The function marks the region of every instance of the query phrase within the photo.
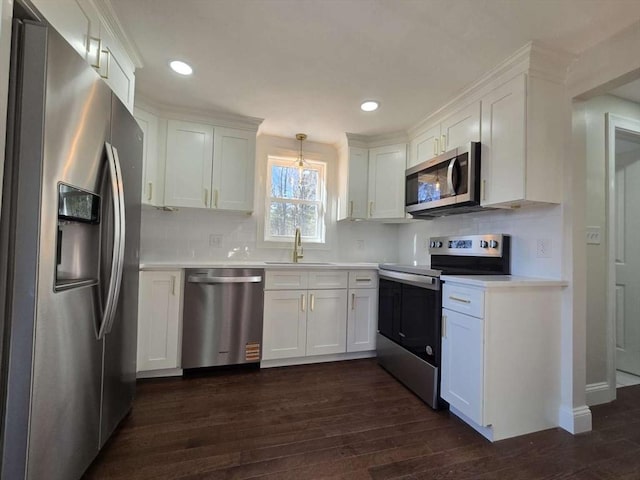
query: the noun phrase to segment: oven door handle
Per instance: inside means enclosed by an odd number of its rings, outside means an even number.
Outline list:
[[[440,290],[440,282],[438,278],[422,275],[417,275],[399,272],[384,270],[379,270],[379,278],[394,281],[432,290]]]
[[[452,195],[456,195],[456,186],[454,186],[453,181],[453,174],[455,166],[457,162],[457,157],[455,157],[450,160],[447,170],[447,182],[449,190],[450,191]]]

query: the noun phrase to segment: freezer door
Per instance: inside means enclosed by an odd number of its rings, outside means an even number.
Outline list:
[[[125,227],[124,258],[119,298],[115,314],[105,336],[104,371],[102,403],[100,445],[104,444],[122,419],[130,409],[134,398],[136,370],[137,327],[140,229],[141,205],[142,132],[135,120],[117,97],[112,95],[111,142],[121,170],[123,187]]]
[[[99,441],[103,342],[96,337],[102,318],[103,302],[95,279],[61,291],[55,290],[56,268],[59,260],[56,247],[60,225],[58,214],[58,191],[60,182],[100,195],[106,160],[105,141],[109,140],[110,126],[111,92],[99,77],[55,30],[49,29],[46,71],[46,100],[43,132],[29,132],[28,136],[43,134],[42,177],[38,256],[37,303],[27,477],[34,479],[78,479],[98,453]],[[100,249],[108,251],[108,247],[95,240],[93,257],[85,260],[99,264]]]

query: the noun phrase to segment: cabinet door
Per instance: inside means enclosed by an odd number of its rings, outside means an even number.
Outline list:
[[[347,218],[367,218],[368,185],[369,153],[368,149],[356,147],[349,147],[348,178],[348,209]]]
[[[209,207],[211,203],[211,189],[213,142],[213,126],[170,120],[168,123],[167,138],[166,171],[165,186],[165,204],[169,206],[182,207]]]
[[[134,116],[143,131],[143,153],[142,176],[142,203],[155,206],[162,203],[158,201],[159,195],[159,186],[157,180],[158,150],[158,119],[153,115],[143,110],[135,109]]]
[[[347,290],[309,290],[309,308],[307,316],[307,327],[306,350],[306,356],[341,353],[346,352],[347,304]]]
[[[437,156],[440,152],[439,146],[441,129],[439,123],[411,141],[410,148],[410,157],[406,167],[409,168]]]
[[[349,306],[347,322],[347,352],[353,352],[375,350],[376,342],[378,303],[378,293],[377,289],[353,289],[349,291]]]
[[[368,218],[405,218],[405,182],[406,160],[406,144],[373,148],[369,151]]]
[[[140,285],[138,331],[137,371],[175,368],[179,368],[181,319],[182,271],[164,271],[160,272],[144,271],[140,273]]]
[[[481,160],[482,182],[481,205],[486,206],[502,204],[523,199],[525,194],[525,155],[526,75],[522,74],[494,90],[482,99],[481,141],[482,145]]]
[[[84,10],[77,0],[61,0],[57,1],[45,0],[34,0],[33,3],[47,20],[82,57],[86,60],[89,47],[89,40],[91,28],[91,21],[90,14]]]
[[[100,38],[102,43],[100,54],[100,67],[98,71],[105,81],[116,95],[127,107],[129,111],[133,111],[135,86],[135,67],[118,40],[114,37],[106,27],[102,24],[100,32]]]
[[[292,291],[266,291],[264,297],[263,347],[262,359],[267,360],[300,357],[304,357],[306,353],[307,323],[306,319],[307,313],[307,290],[294,290]]]
[[[256,132],[216,127],[214,135],[213,190],[212,208],[240,211],[253,211],[253,204]]]
[[[470,141],[480,142],[481,101],[477,101],[467,106],[452,114],[443,121],[441,125],[441,131],[440,148],[442,152],[467,145]]]
[[[443,308],[441,378],[441,396],[454,407],[479,425],[483,425],[484,341],[483,320]]]

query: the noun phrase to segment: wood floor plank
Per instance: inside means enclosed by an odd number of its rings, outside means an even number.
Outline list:
[[[85,475],[86,480],[103,479],[154,480],[239,479],[425,480],[429,479],[478,480],[581,479],[640,479],[640,386],[620,389],[617,402],[592,408],[594,432],[573,436],[560,429],[553,429],[492,444],[447,411],[433,411],[377,365],[374,359],[352,361],[261,370],[215,373],[193,377],[140,381],[132,411]]]

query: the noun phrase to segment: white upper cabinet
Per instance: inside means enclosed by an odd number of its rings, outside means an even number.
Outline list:
[[[134,111],[134,116],[143,131],[143,154],[142,177],[142,203],[155,206],[161,205],[163,196],[158,179],[159,172],[158,157],[158,119],[155,115],[137,108]]]
[[[198,207],[203,208],[211,206],[211,189],[214,130],[212,126],[180,121],[170,120],[168,123],[165,186],[165,204],[172,207]]]
[[[563,143],[563,86],[545,79],[533,77],[523,73],[491,91],[482,100],[482,115],[481,132],[482,152],[481,157],[482,175],[481,202],[483,206],[517,207],[531,203],[559,203],[563,200],[561,178]]]
[[[191,207],[238,211],[253,211],[253,204],[255,165],[255,131],[228,128],[196,123],[173,120],[168,120],[165,180],[164,190],[165,194],[164,205],[172,207]]]
[[[368,218],[376,219],[399,218],[405,218],[405,182],[406,144],[399,144],[390,146],[371,148],[369,152],[368,212]]]
[[[368,149],[356,147],[349,147],[348,184],[348,197],[346,202],[347,210],[346,218],[357,218],[361,219],[367,217],[368,185],[369,155]]]
[[[481,104],[478,100],[449,114],[446,118],[415,137],[410,143],[410,153],[407,168],[411,167],[428,160],[449,150],[466,145],[472,141],[480,141],[480,122]]]
[[[135,84],[135,65],[123,47],[121,42],[111,30],[108,24],[101,15],[92,0],[34,0],[34,5],[48,21],[90,65],[94,67],[113,91],[128,108],[133,112]]]
[[[213,200],[210,206],[220,209],[242,211],[253,211],[253,205],[255,162],[255,132],[219,127],[215,127],[214,133],[213,176],[212,186],[213,190]]]

